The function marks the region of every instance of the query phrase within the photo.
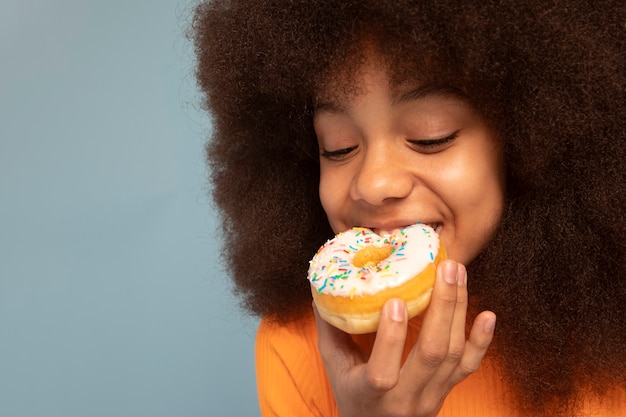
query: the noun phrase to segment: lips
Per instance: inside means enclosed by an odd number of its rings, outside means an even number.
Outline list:
[[[417,221],[419,222],[413,222],[409,224],[400,226],[395,226],[373,227],[367,227],[380,236],[392,235],[409,226],[413,224],[421,223],[425,224],[429,226],[439,234],[442,227],[442,223],[438,222],[423,222]]]

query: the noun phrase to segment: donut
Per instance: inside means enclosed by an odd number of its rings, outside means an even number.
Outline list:
[[[320,247],[310,262],[308,276],[314,301],[320,316],[334,326],[350,334],[359,334],[375,332],[378,326],[383,305],[389,298],[403,298],[407,304],[409,318],[413,318],[422,312],[429,304],[435,277],[436,265],[446,257],[445,250],[433,228],[423,223],[418,223],[382,236],[367,228],[357,227],[340,233]]]

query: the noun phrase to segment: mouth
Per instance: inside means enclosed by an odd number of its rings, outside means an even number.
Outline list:
[[[441,223],[435,222],[436,223],[432,223],[428,224],[435,232],[439,234],[441,232],[442,228],[443,227]]]
[[[407,227],[411,225],[404,226],[388,228],[369,228],[373,231],[380,236],[386,236],[394,234]],[[442,223],[438,222],[415,222],[410,225],[421,223],[430,227],[439,235],[443,227]]]

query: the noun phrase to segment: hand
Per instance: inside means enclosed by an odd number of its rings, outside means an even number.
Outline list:
[[[470,332],[469,339],[465,338],[466,314],[468,298],[466,280],[467,274],[464,266],[448,259],[439,264],[430,304],[425,314],[419,336],[404,364],[400,363],[406,338],[408,321],[405,303],[398,299],[390,300],[385,304],[371,355],[367,363],[358,346],[354,343],[349,335],[323,321],[315,311],[319,338],[319,349],[332,387],[339,412],[342,417],[391,416],[436,416],[441,408],[446,397],[453,387],[477,370],[492,339],[495,323],[495,314],[485,311],[477,316]]]

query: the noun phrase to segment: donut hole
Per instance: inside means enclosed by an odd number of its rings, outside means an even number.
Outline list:
[[[361,268],[374,266],[378,264],[385,259],[387,259],[392,253],[392,246],[366,246],[355,253],[354,257],[352,262],[354,266]]]

